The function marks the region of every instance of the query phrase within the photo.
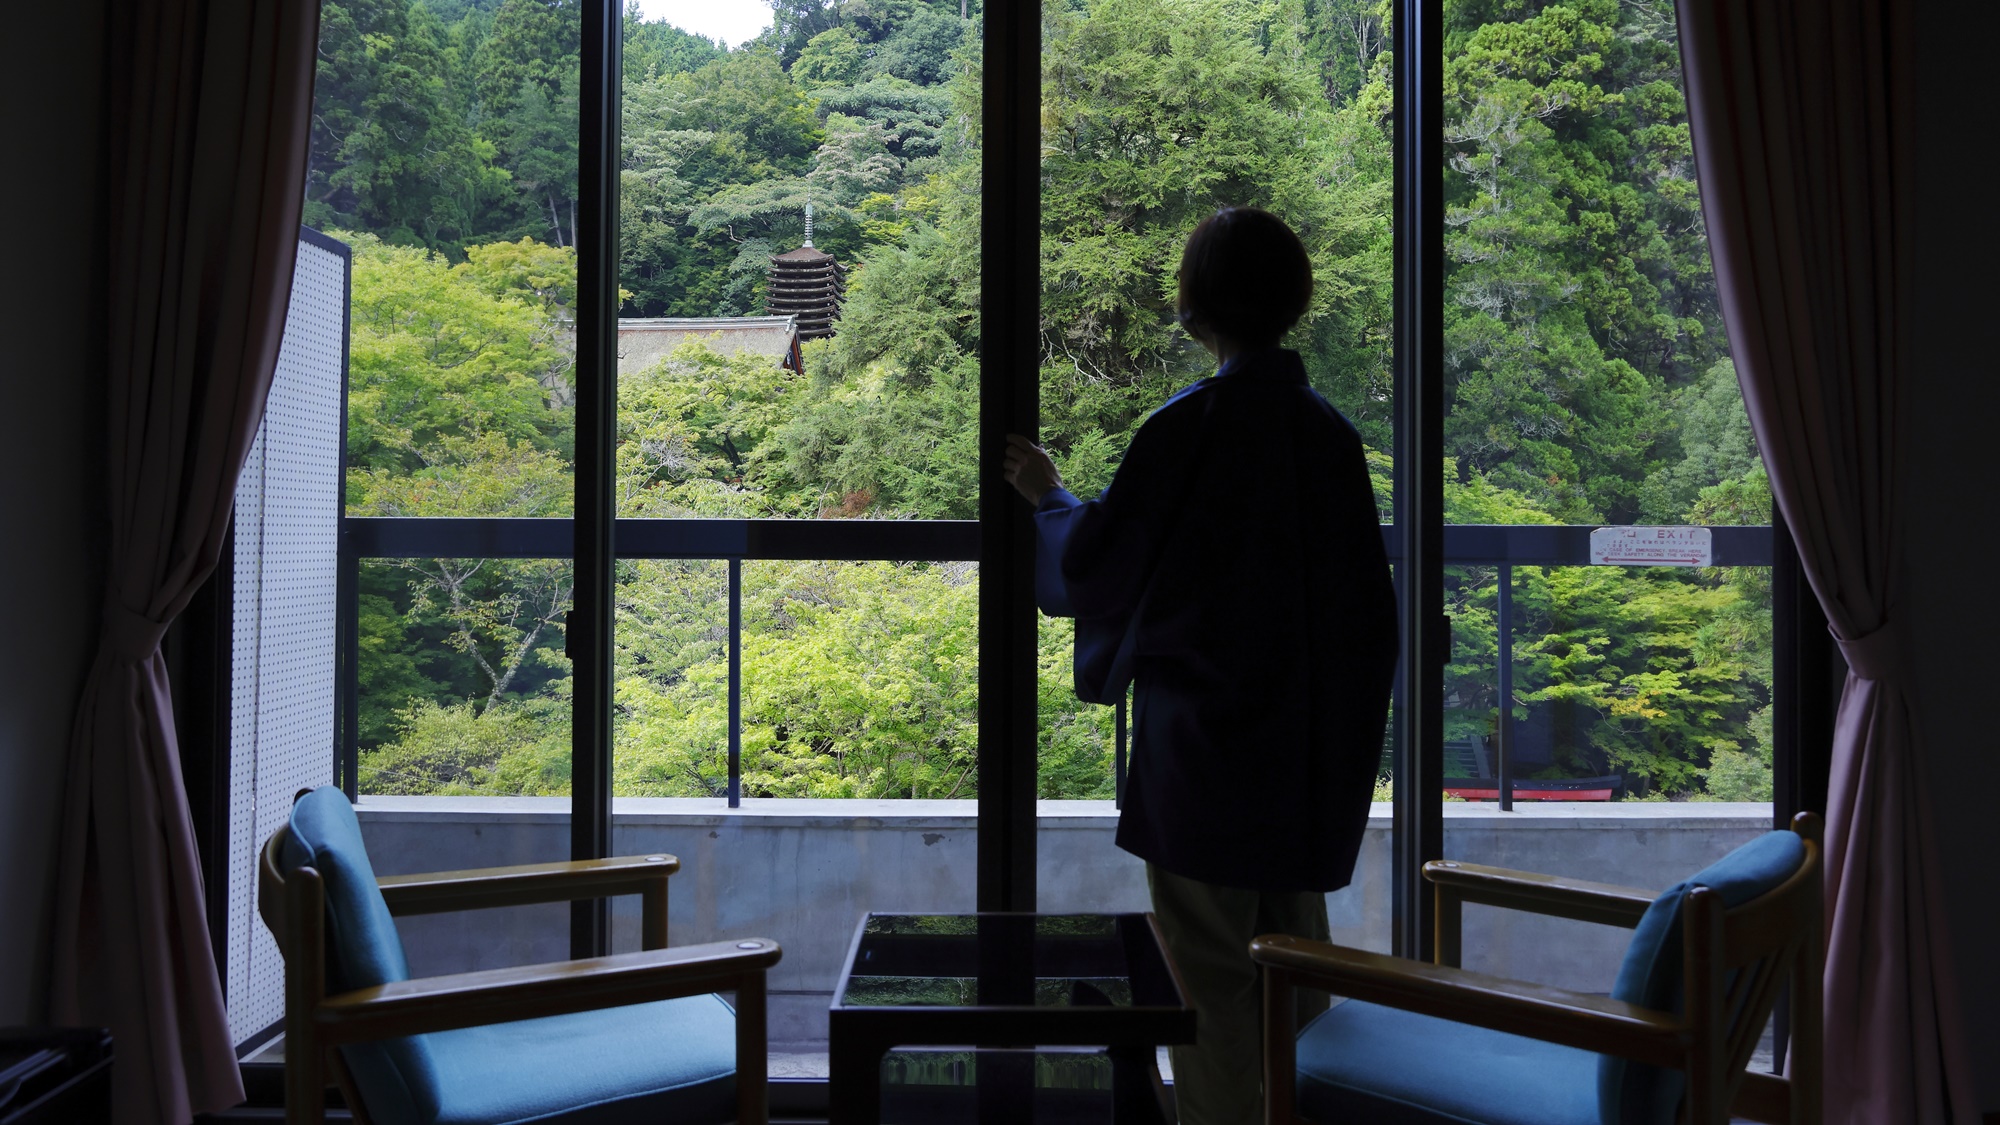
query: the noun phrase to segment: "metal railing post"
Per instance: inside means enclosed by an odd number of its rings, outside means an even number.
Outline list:
[[[729,626],[728,667],[729,714],[728,751],[728,808],[740,808],[741,793],[742,669],[742,608],[741,603],[742,559],[732,557],[728,562],[728,604]]]
[[[1498,672],[1498,714],[1496,728],[1498,799],[1500,811],[1513,811],[1512,776],[1512,742],[1513,662],[1511,637],[1513,609],[1512,605],[1513,567],[1503,563],[1498,569],[1497,650],[1496,660]]]
[[[346,518],[343,508],[337,542],[336,601],[338,616],[336,623],[338,683],[339,737],[337,760],[338,781],[351,802],[358,800],[359,640],[359,586],[360,560],[354,553],[345,531]]]
[[[1114,771],[1114,806],[1122,810],[1122,801],[1126,782],[1128,734],[1128,704],[1126,698],[1121,698],[1115,706]]]

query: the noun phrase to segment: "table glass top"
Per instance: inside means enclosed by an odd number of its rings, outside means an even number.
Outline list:
[[[1182,1003],[1146,914],[1043,915],[1013,914],[907,915],[873,914],[866,917],[836,997],[836,1007],[1182,1007]]]

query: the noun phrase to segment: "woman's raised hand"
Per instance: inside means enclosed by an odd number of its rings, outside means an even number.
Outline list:
[[[1038,505],[1048,491],[1061,486],[1061,478],[1053,462],[1043,448],[1019,434],[1009,434],[1003,469],[1004,478],[1032,505]]]

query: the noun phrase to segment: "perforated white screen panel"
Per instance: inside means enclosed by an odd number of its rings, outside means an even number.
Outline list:
[[[283,967],[280,955],[256,911],[256,862],[261,845],[284,821],[296,790],[332,783],[336,753],[336,591],[347,293],[347,258],[341,253],[302,239],[299,246],[285,333],[265,416],[239,480],[234,518],[229,897],[226,988],[232,1031],[239,1044],[283,1018]]]

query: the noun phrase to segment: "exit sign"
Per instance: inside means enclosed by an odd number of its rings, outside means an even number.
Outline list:
[[[1594,565],[1707,567],[1712,565],[1711,531],[1706,527],[1686,526],[1616,526],[1595,528],[1590,535],[1590,561]]]

